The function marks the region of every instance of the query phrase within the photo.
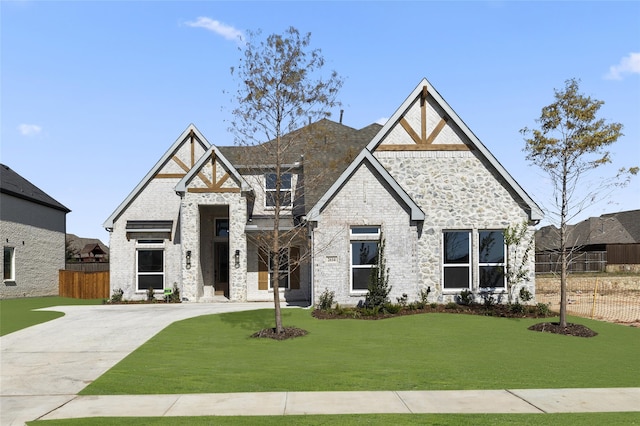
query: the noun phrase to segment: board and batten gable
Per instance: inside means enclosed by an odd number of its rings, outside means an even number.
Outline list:
[[[180,198],[175,191],[175,187],[210,146],[208,142],[193,125],[190,125],[170,147],[163,156],[107,220],[104,225],[110,232],[110,289],[112,293],[118,289],[122,289],[126,300],[146,300],[146,290],[137,286],[137,250],[161,250],[163,254],[163,274],[164,288],[172,288],[174,284],[179,286],[181,282],[181,261],[182,257],[180,235]],[[171,228],[169,233],[147,235],[143,232],[130,232],[127,228],[127,222],[150,222],[152,221],[171,222]]]

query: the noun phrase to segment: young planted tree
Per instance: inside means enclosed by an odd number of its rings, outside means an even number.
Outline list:
[[[559,226],[559,250],[561,267],[560,326],[566,328],[567,290],[567,274],[571,248],[568,244],[567,224],[588,206],[608,196],[614,186],[627,184],[631,174],[636,174],[639,168],[620,169],[616,175],[609,179],[601,179],[597,184],[586,186],[584,181],[588,172],[611,162],[610,152],[606,149],[620,138],[623,125],[619,123],[608,123],[603,119],[596,116],[604,102],[584,95],[579,92],[579,81],[575,79],[566,80],[564,90],[555,90],[555,102],[542,108],[541,116],[536,120],[541,128],[532,130],[524,127],[521,132],[525,137],[525,151],[530,162],[539,167],[549,176],[554,192],[554,199],[548,212],[554,216]]]
[[[273,34],[263,39],[260,32],[249,32],[240,49],[242,56],[239,66],[230,70],[239,83],[236,96],[237,106],[233,111],[231,130],[235,135],[236,145],[256,148],[247,151],[252,156],[245,164],[256,164],[255,175],[269,173],[269,193],[264,196],[269,197],[270,213],[273,219],[272,227],[253,241],[262,248],[267,258],[261,260],[270,265],[275,313],[275,330],[279,334],[284,332],[281,315],[279,287],[282,262],[290,262],[287,249],[295,237],[295,233],[283,231],[280,226],[284,210],[297,203],[292,198],[302,199],[304,188],[300,179],[294,195],[292,189],[291,174],[292,168],[291,151],[295,146],[298,151],[301,138],[310,138],[302,132],[295,132],[309,122],[328,117],[330,109],[339,105],[335,98],[343,82],[334,70],[323,78],[322,71],[325,61],[319,49],[310,49],[310,34],[301,35],[297,29],[291,27],[282,34]]]

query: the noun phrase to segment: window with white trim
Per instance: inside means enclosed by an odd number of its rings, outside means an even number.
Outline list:
[[[505,247],[504,232],[501,230],[482,230],[478,231],[479,239],[478,249],[479,253],[478,257],[479,265],[479,285],[480,289],[501,289],[505,288]]]
[[[367,292],[372,272],[377,268],[380,237],[380,226],[355,226],[350,228],[350,249],[351,253],[350,258],[351,280],[351,292],[357,293],[361,293]]]
[[[280,250],[278,266],[279,275],[279,289],[290,289],[290,273],[289,250],[288,248],[284,248]],[[268,268],[269,276],[269,290],[273,289],[274,277],[274,267],[275,265],[273,252],[269,257],[269,264]]]
[[[289,173],[283,173],[281,176],[281,181],[279,198],[281,207],[291,207],[292,201],[292,175]],[[275,207],[277,195],[276,185],[277,175],[274,173],[267,173],[265,176],[265,207]]]
[[[162,291],[164,288],[164,248],[138,248],[136,255],[136,273],[137,291],[146,291],[151,287],[156,291]]]
[[[445,231],[443,234],[443,286],[444,290],[450,290],[469,289],[471,286],[471,231]]]
[[[15,281],[15,247],[4,247],[3,254],[3,281]]]

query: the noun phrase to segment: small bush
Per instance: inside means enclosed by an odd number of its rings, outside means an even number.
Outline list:
[[[331,309],[333,305],[335,297],[335,292],[333,291],[329,291],[327,287],[319,297],[318,309],[325,311],[327,311]]]
[[[147,301],[155,301],[154,289],[153,287],[149,287],[147,291]]]
[[[124,291],[120,288],[114,290],[112,295],[109,301],[111,303],[120,303],[123,301],[123,297]]]
[[[403,293],[401,297],[396,298],[396,299],[398,303],[401,307],[405,307],[407,306],[408,296],[406,293]]]
[[[525,302],[525,303],[531,300],[532,300],[533,296],[529,290],[525,287],[521,287],[520,291],[519,292],[520,301]]]
[[[458,308],[458,304],[454,302],[449,302],[445,305],[445,309],[450,310],[454,310]]]
[[[181,303],[180,292],[177,286],[178,285],[174,283],[171,295],[169,297],[169,302],[174,303]]]
[[[518,302],[509,305],[509,309],[511,313],[518,314],[524,313],[525,310],[523,305]]]
[[[550,306],[547,304],[541,303],[537,303],[536,306],[536,311],[538,315],[545,317],[550,316],[551,314]]]
[[[383,307],[384,312],[391,314],[395,314],[402,310],[403,306],[399,304],[386,303]]]
[[[467,305],[465,306],[471,305],[474,301],[474,297],[473,293],[469,290],[462,290],[458,296],[458,300],[461,305]]]
[[[429,305],[429,306],[433,309],[437,308],[438,304],[434,302]]]

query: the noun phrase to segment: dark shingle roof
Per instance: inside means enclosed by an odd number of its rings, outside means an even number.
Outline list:
[[[568,240],[567,238],[568,247],[614,244],[629,244],[640,243],[640,209],[621,212],[605,214],[598,217],[591,217],[577,224],[567,226]],[[542,228],[536,232],[536,251],[558,250],[559,246],[559,229],[551,225]]]
[[[54,199],[4,164],[0,164],[0,192],[10,195],[62,211],[66,213],[72,211]]]
[[[303,166],[304,180],[304,205],[306,214],[338,178],[356,156],[373,138],[382,127],[378,124],[373,124],[359,130],[344,125],[327,119],[323,119],[283,136],[282,143],[288,145],[281,158],[280,164],[293,164],[301,161]],[[258,168],[275,164],[274,148],[275,141],[269,141],[260,145],[248,146],[219,147],[220,152],[236,167]]]

